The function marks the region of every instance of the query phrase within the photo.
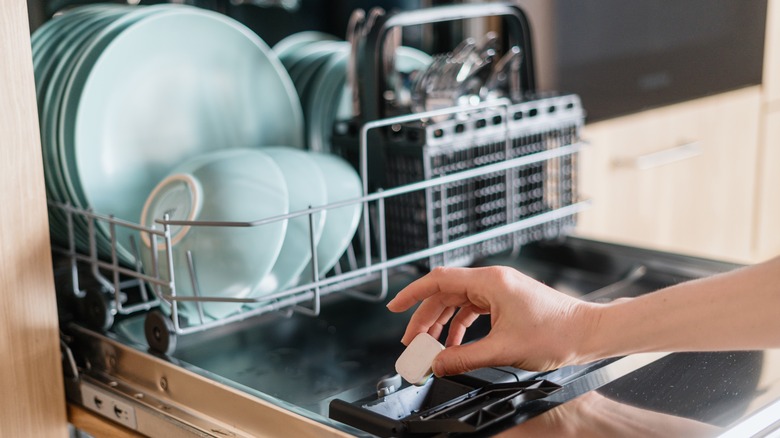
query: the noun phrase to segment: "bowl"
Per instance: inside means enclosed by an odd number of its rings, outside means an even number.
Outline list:
[[[197,156],[178,166],[152,190],[143,207],[140,223],[143,227],[162,226],[154,221],[168,216],[170,220],[214,222],[249,222],[287,214],[289,210],[287,186],[282,171],[268,154],[256,149],[228,149]],[[170,226],[170,237],[173,267],[173,273],[168,271],[165,240],[159,238],[153,248],[149,233],[142,233],[142,260],[147,274],[154,275],[155,268],[162,279],[174,278],[177,296],[194,296],[224,298],[246,298],[272,269],[280,252],[289,222],[285,219],[258,226],[209,226],[205,224]],[[207,317],[222,318],[240,309],[242,303],[220,302],[204,302],[201,307]],[[193,302],[179,301],[180,312],[192,321],[200,317],[197,305]],[[194,278],[189,273],[187,252],[193,256]],[[152,256],[157,253],[156,268]]]
[[[311,246],[319,243],[326,221],[326,211],[310,215],[304,214],[289,219],[287,230],[280,253],[271,271],[252,293],[252,297],[259,297],[283,290],[293,285],[311,259],[312,253]],[[325,177],[310,153],[292,147],[266,147],[261,150],[272,158],[282,171],[288,191],[290,213],[301,212],[313,207],[324,206],[327,202],[327,195]]]
[[[347,249],[357,229],[360,219],[363,205],[359,202],[355,202],[335,208],[329,207],[326,211],[326,218],[322,235],[317,246],[317,253],[318,271],[320,278],[332,269]],[[352,166],[342,158],[332,154],[321,152],[311,152],[309,155],[317,165],[325,179],[325,187],[327,194],[327,202],[329,206],[339,202],[360,198],[362,194],[362,183],[360,177]],[[307,283],[313,281],[313,270],[311,261],[301,275],[298,283]]]

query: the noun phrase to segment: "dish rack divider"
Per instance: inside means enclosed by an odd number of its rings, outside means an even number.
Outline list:
[[[252,222],[175,221],[165,217],[149,228],[109,215],[49,201],[49,208],[61,210],[67,219],[67,242],[52,249],[65,257],[73,294],[95,306],[95,300],[89,301],[90,291],[81,289],[80,274],[85,269],[104,291],[105,319],[99,319],[98,328],[109,329],[115,316],[149,310],[165,302],[170,308],[170,315],[149,311],[146,322],[147,338],[152,349],[169,354],[175,349],[175,337],[206,330],[269,312],[295,312],[315,316],[320,313],[321,297],[340,292],[363,300],[384,301],[388,292],[388,271],[411,265],[422,265],[429,268],[445,264],[466,265],[477,258],[520,247],[524,243],[563,235],[575,225],[575,217],[589,202],[578,200],[576,182],[576,156],[584,145],[578,136],[585,117],[577,95],[550,96],[514,104],[502,99],[474,106],[450,108],[371,121],[359,127],[357,165],[363,184],[365,196]],[[196,263],[200,261],[198,254],[188,253],[188,272],[173,272],[172,226],[254,227],[307,215],[313,267],[313,280],[274,294],[256,298],[222,298],[199,290]],[[363,216],[352,244],[343,258],[327,276],[318,276],[314,220],[315,213],[361,202]],[[413,144],[394,142],[386,147],[387,172],[395,177],[395,186],[369,192],[369,132],[375,130],[394,136],[399,132],[415,133]],[[117,255],[116,227],[126,227],[149,236],[152,248],[142,248],[133,240],[130,245],[136,261],[134,266],[122,266]],[[241,311],[219,320],[208,320],[202,311],[204,302],[257,303],[257,307]],[[166,248],[160,252],[171,274],[169,279],[141,267],[139,250],[149,250],[157,262],[154,249],[161,240]],[[103,221],[109,229],[111,254],[108,260],[99,254],[97,242],[97,223]],[[76,243],[74,219],[88,223],[88,251],[81,250]],[[182,318],[179,307],[181,302],[195,302],[197,318]],[[196,296],[178,296],[176,284],[182,281],[189,281]],[[359,290],[360,286],[378,282],[377,294]],[[138,297],[132,302],[126,301],[130,290]],[[411,166],[412,170],[403,173],[404,166]]]

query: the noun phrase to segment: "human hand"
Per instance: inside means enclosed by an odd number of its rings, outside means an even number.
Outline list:
[[[437,376],[457,374],[488,366],[503,366],[508,365],[527,370],[551,370],[567,364],[582,363],[578,348],[597,322],[599,305],[584,302],[557,291],[511,268],[497,266],[482,268],[438,268],[404,288],[387,306],[392,312],[402,312],[421,302],[408,323],[402,342],[406,345],[419,333],[426,332],[438,339],[442,333],[444,325],[452,319],[444,350],[438,355],[431,367]],[[491,331],[486,337],[461,346],[465,331],[482,314],[491,314]]]

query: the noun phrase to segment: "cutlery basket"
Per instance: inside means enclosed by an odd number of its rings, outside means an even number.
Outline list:
[[[361,170],[368,191],[401,187],[494,164],[515,161],[506,169],[480,176],[459,178],[447,183],[389,198],[385,202],[387,254],[392,258],[414,253],[486,232],[577,203],[576,170],[576,150],[570,147],[579,143],[584,112],[577,95],[543,96],[536,94],[529,26],[522,11],[512,5],[492,4],[477,8],[463,5],[400,13],[378,18],[354,50],[350,68],[354,71],[352,89],[358,91],[359,118],[335,124],[333,136],[334,148]],[[395,30],[412,26],[485,17],[504,17],[508,45],[524,55],[510,98],[488,100],[477,106],[452,107],[438,111],[387,117],[404,111],[385,97],[394,95],[389,78],[388,55]],[[421,259],[418,264],[428,268],[443,265],[467,265],[484,256],[520,247],[523,243],[561,236],[575,226],[575,216],[557,218],[541,217],[537,225]]]
[[[432,255],[417,263],[428,268],[444,265],[467,265],[482,257],[511,249],[516,249],[528,242],[554,238],[570,231],[576,223],[575,216],[543,215],[577,203],[576,167],[584,112],[576,94],[541,98],[506,106],[476,110],[465,109],[442,121],[425,123],[419,120],[389,125],[377,138],[382,138],[383,176],[373,179],[369,171],[368,185],[383,185],[388,190],[452,175],[458,176],[438,185],[387,198],[385,204],[387,256],[393,258],[441,246],[457,240],[495,231],[519,221],[538,217],[538,224],[510,233],[504,233],[480,242]],[[355,152],[354,141],[336,136],[333,143],[359,167],[360,160]],[[504,162],[506,168],[471,178],[465,172]],[[376,142],[370,148],[377,148]]]
[[[563,96],[510,106],[508,118],[495,112],[478,113],[464,121],[453,119],[418,128],[419,132],[411,137],[421,139],[413,142],[403,138],[386,149],[386,180],[389,186],[400,186],[498,162],[524,157],[529,162],[511,169],[455,182],[394,198],[387,204],[388,256],[393,257],[439,245],[576,203],[576,153],[558,155],[560,148],[578,142],[583,113],[577,96]],[[559,236],[569,231],[575,224],[575,216],[567,216],[510,234],[493,238],[483,242],[432,256],[426,260],[428,267],[471,264],[480,257],[516,248],[525,243]],[[551,159],[539,154],[553,151]]]

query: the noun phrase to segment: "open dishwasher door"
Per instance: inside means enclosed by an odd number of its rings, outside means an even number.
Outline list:
[[[122,424],[151,436],[171,435],[173,431],[196,436],[270,436],[407,435],[451,432],[482,435],[496,434],[595,391],[619,403],[681,417],[718,427],[728,427],[772,400],[780,389],[780,376],[765,371],[778,368],[779,351],[724,353],[652,354],[630,356],[541,374],[508,368],[486,369],[451,378],[433,380],[423,387],[401,386],[390,389],[386,378],[404,347],[399,341],[410,315],[390,313],[382,304],[332,297],[340,302],[327,303],[319,317],[270,315],[183,337],[176,351],[168,357],[148,352],[140,315],[119,321],[103,335],[71,323],[63,329],[68,399],[110,419],[115,413],[96,405],[96,399],[130,413]],[[527,245],[518,256],[495,257],[483,263],[510,265],[556,288],[578,297],[597,291],[600,301],[646,293],[672,284],[733,269],[736,265],[567,237],[560,242]],[[444,428],[433,426],[417,414],[437,412],[492,389],[522,390],[532,382],[540,382],[530,398],[507,398],[489,414],[501,411],[497,421],[470,422],[475,415],[457,415],[462,424],[448,421]],[[391,275],[391,295],[420,274],[401,269]],[[469,333],[470,340],[484,335],[489,328],[488,318],[480,318]]]

